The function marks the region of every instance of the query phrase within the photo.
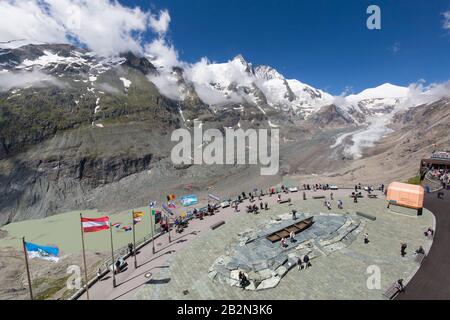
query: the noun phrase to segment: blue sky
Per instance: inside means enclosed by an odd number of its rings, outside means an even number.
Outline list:
[[[205,56],[212,61],[223,62],[240,53],[250,62],[257,64],[267,64],[273,66],[288,78],[295,78],[334,94],[340,94],[348,86],[355,92],[387,82],[405,86],[422,78],[429,83],[449,80],[450,60],[450,31],[443,28],[443,12],[450,11],[450,2],[441,0],[425,1],[410,0],[380,1],[348,0],[344,1],[330,0],[301,1],[297,0],[157,0],[146,1],[122,0],[121,3],[148,9],[168,9],[172,19],[168,37],[178,51],[181,59],[192,63]],[[367,16],[366,9],[371,3],[381,7],[382,30],[367,30],[366,25]]]

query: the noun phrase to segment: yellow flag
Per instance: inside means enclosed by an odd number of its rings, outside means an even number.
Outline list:
[[[144,216],[144,212],[134,212],[133,218],[134,216],[135,220],[136,218],[140,218]]]

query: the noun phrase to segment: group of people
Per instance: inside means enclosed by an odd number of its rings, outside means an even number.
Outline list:
[[[280,244],[281,242],[281,247],[284,248],[288,247],[287,240],[284,236],[282,239],[281,237]],[[293,231],[291,231],[289,237],[289,239],[291,243],[295,243],[296,242],[295,237],[295,232]]]
[[[303,189],[306,190],[311,190],[315,191],[320,190],[330,190],[330,185],[328,184],[323,184],[317,183],[315,184],[303,184]]]
[[[439,182],[441,183],[443,188],[447,188],[445,187],[450,184],[450,173],[448,169],[429,169],[427,173],[427,176],[429,179],[441,181]]]

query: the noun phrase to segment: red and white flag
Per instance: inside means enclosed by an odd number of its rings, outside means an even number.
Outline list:
[[[109,229],[110,224],[109,221],[109,217],[101,217],[99,218],[81,218],[82,225],[84,233],[96,232]]]

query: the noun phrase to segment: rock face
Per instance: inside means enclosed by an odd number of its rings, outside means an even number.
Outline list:
[[[58,135],[51,140],[37,147],[32,147],[25,153],[0,162],[0,193],[3,195],[0,200],[0,225],[15,221],[34,218],[44,217],[56,212],[71,211],[78,208],[82,209],[95,208],[95,202],[89,201],[93,190],[118,181],[137,173],[150,169],[154,161],[159,159],[164,150],[156,148],[148,148],[141,150],[132,149],[126,135],[120,135],[120,129],[125,129],[120,127],[110,128],[90,128]],[[132,134],[128,128],[128,133],[134,135],[136,144],[144,146],[147,137],[136,128]]]
[[[233,286],[240,286],[238,279],[239,272],[243,272],[249,281],[246,290],[264,290],[276,287],[284,276],[306,255],[311,259],[326,255],[350,245],[356,238],[357,234],[363,229],[363,223],[358,219],[336,214],[326,214],[314,215],[314,223],[311,227],[296,235],[293,242],[287,241],[287,246],[283,248],[279,243],[273,243],[265,237],[280,228],[284,228],[312,216],[308,214],[300,214],[297,220],[293,221],[289,213],[264,224],[257,229],[248,231],[239,235],[238,243],[230,245],[226,255],[219,257],[209,269],[209,276],[212,281]]]

